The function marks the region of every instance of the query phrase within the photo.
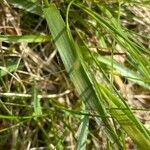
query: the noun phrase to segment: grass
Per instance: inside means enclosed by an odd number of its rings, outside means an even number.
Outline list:
[[[49,3],[47,0],[43,1],[29,1],[7,0],[0,3],[4,16],[1,17],[2,27],[0,38],[1,44],[0,82],[1,82],[0,104],[1,110],[1,125],[0,129],[1,147],[7,149],[76,149],[80,150],[89,149],[146,149],[150,147],[149,114],[149,98],[150,82],[149,39],[149,20],[144,18],[148,17],[149,7],[148,1],[113,1],[109,2],[103,1],[64,1]],[[142,9],[141,13],[136,12]]]

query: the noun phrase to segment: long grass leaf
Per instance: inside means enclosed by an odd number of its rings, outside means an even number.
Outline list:
[[[5,42],[12,42],[19,43],[23,42],[32,43],[46,42],[50,40],[50,37],[45,35],[23,35],[19,36],[9,35],[0,35],[0,41]]]
[[[50,5],[49,7],[43,9],[44,15],[47,21],[49,27],[52,34],[53,39],[55,39],[59,34],[59,37],[55,42],[56,45],[59,53],[63,62],[67,72],[70,74],[70,77],[73,82],[75,86],[77,91],[81,97],[84,101],[86,106],[88,106],[96,110],[103,116],[107,116],[107,112],[106,111],[103,107],[103,104],[100,102],[95,93],[91,83],[80,62],[80,54],[79,54],[77,49],[78,49],[74,44],[72,40],[73,39],[70,39],[68,34],[67,33],[65,24],[57,9],[54,5]],[[113,128],[108,121],[108,119],[104,117],[102,118],[101,118],[106,126],[107,133],[110,138],[113,141],[111,142],[116,142],[118,147],[122,147],[120,141],[117,140],[117,136]]]
[[[86,145],[88,132],[89,122],[89,116],[82,116],[84,117],[80,120],[82,121],[79,127],[78,134],[79,132],[79,135],[77,141],[77,150],[86,150]]]
[[[136,83],[148,89],[150,89],[150,81],[146,80],[140,75],[139,75],[135,72],[130,69],[129,69],[126,67],[118,63],[114,60],[113,59],[114,63],[113,61],[113,67],[117,72],[118,73],[122,76],[123,76],[128,79],[134,82],[135,83]],[[109,57],[105,57],[98,55],[100,56],[96,56],[98,61],[107,65],[110,67],[111,67],[111,59]]]

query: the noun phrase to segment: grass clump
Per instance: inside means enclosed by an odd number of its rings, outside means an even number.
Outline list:
[[[150,64],[149,57],[149,26],[149,22],[146,18],[149,11],[149,5],[144,1],[80,1],[62,1],[50,3],[47,1],[29,1],[23,2],[16,0],[9,0],[0,2],[3,15],[1,18],[2,26],[0,38],[1,44],[1,62],[0,66],[1,88],[0,98],[1,114],[1,148],[7,145],[7,149],[79,149],[146,149],[150,147],[149,116],[149,106],[150,75],[149,68]],[[142,10],[139,14],[137,10]]]

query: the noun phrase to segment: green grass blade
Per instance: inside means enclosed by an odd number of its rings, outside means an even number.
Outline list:
[[[128,79],[148,89],[150,89],[150,81],[144,79],[142,76],[138,75],[137,74],[137,73],[118,63],[114,60],[113,59],[114,63],[113,61],[113,67],[117,72],[118,73],[122,76],[123,76]],[[109,57],[105,57],[98,55],[100,56],[96,55],[98,56],[95,56],[98,61],[107,65],[108,65],[110,68],[112,64],[111,63],[111,58]]]
[[[110,113],[112,117],[116,119],[124,130],[128,133],[137,144],[139,147],[145,149],[145,148],[150,146],[149,139],[150,139],[149,134],[147,131],[139,121],[135,118],[133,114],[127,106],[121,99],[116,96],[117,97],[114,97],[115,93],[111,87],[110,90],[106,88],[102,85],[98,85],[91,72],[90,72],[88,67],[84,58],[85,57],[82,53],[78,46],[74,44],[73,40],[70,34],[67,33],[65,24],[59,13],[57,9],[54,5],[50,5],[49,7],[43,9],[44,15],[47,21],[50,30],[52,34],[53,39],[56,39],[56,37],[58,37],[56,41],[55,42],[56,45],[65,67],[67,71],[70,75],[70,77],[75,86],[77,91],[87,106],[93,109],[97,112],[103,116],[108,116],[108,113],[106,109],[106,103],[110,109],[111,108],[112,108],[109,113]],[[105,126],[106,131],[108,138],[117,143],[118,149],[123,147],[120,140],[118,140],[118,137],[115,131],[111,125],[107,118],[103,117],[105,118],[101,118]],[[89,52],[84,51],[84,55],[85,54]],[[117,108],[121,108],[120,109],[116,111]],[[84,48],[82,51],[85,50]],[[135,135],[136,133],[136,136],[132,136]],[[112,109],[115,108],[114,110]]]
[[[18,65],[17,62],[10,62],[12,63],[8,63],[6,67],[2,66],[0,66],[0,78],[6,75],[11,73],[11,72],[15,71]]]
[[[9,4],[10,4],[17,8],[26,10],[27,11],[34,14],[42,16],[43,12],[42,14],[42,9],[40,5],[36,5],[38,4],[32,2],[28,0],[21,0],[23,1],[19,0],[7,0]]]
[[[88,73],[89,78],[93,84],[97,93],[97,95],[100,95],[101,97],[101,101],[103,98],[106,102],[107,101],[108,106],[110,109],[110,113],[112,117],[112,118],[116,119],[121,126],[135,142],[141,148],[145,149],[146,146],[145,145],[149,146],[149,140],[146,140],[150,138],[150,134],[142,124],[137,120],[124,100],[117,96],[113,88],[111,88],[108,82],[105,86],[102,84],[97,83],[93,77],[93,73],[88,70],[89,66],[84,62],[88,62],[88,59],[86,55],[85,60],[86,61],[82,61],[84,67],[86,71],[86,73]],[[99,57],[99,61],[104,62],[106,63],[104,64],[109,64],[111,67],[111,60],[109,59],[104,59],[104,57],[98,56]],[[113,65],[113,67],[121,70],[121,67],[118,67],[115,62]],[[88,51],[88,50],[84,44],[82,47],[82,48],[84,51]],[[96,59],[94,55],[93,58],[96,62]],[[91,54],[90,51],[88,56],[92,55]],[[126,70],[122,70],[126,73],[127,74]],[[135,134],[138,136],[133,136]],[[106,74],[108,73],[103,72]],[[133,77],[133,74],[129,74],[132,75]],[[82,37],[81,40],[83,40]],[[83,41],[82,43],[84,43]],[[83,48],[84,46],[84,50]],[[90,59],[92,59],[91,57]],[[124,69],[123,67],[122,69]],[[103,60],[100,60],[101,59]],[[109,88],[106,88],[107,87]]]
[[[38,97],[38,91],[37,90],[35,81],[34,80],[32,91],[32,95],[33,103],[34,111],[33,115],[37,117],[42,115],[42,110],[40,102],[40,99]]]
[[[146,148],[150,146],[149,138],[150,140],[150,132],[144,128],[144,126],[135,118],[133,114],[128,107],[127,109],[126,106],[122,103],[120,102],[119,98],[117,98],[113,95],[111,91],[110,91],[102,85],[99,84],[101,91],[105,97],[108,101],[112,108],[110,108],[110,112],[113,118],[114,118],[118,121],[120,125],[128,134],[138,146],[139,149],[148,149]],[[117,108],[121,108],[119,109]],[[125,107],[125,111],[124,109]],[[122,108],[122,111],[121,109]]]
[[[15,116],[11,115],[13,116],[10,116],[6,115],[8,116],[4,115],[0,115],[0,119],[15,119],[13,120],[20,119],[30,119],[34,117],[32,116]]]
[[[53,39],[55,39],[59,36],[55,42],[56,45],[67,72],[70,74],[70,77],[74,84],[78,93],[84,101],[86,105],[86,106],[91,107],[96,110],[103,116],[107,116],[107,112],[104,108],[102,103],[100,102],[95,93],[91,83],[80,62],[80,56],[78,48],[75,46],[72,40],[67,33],[65,24],[57,9],[54,5],[50,5],[49,7],[43,9],[44,15],[47,21],[49,27],[52,34]],[[113,128],[110,124],[108,120],[109,119],[105,117],[101,118],[106,126],[107,133],[110,138],[112,142],[116,142],[118,147],[122,147],[120,141],[117,140],[117,136]]]
[[[49,41],[50,39],[50,37],[45,35],[23,35],[19,36],[11,35],[0,35],[0,42],[12,42],[19,43],[23,42],[32,43],[39,43],[40,41],[40,43]]]
[[[86,145],[88,132],[89,122],[89,116],[83,116],[83,118],[81,120],[81,124],[80,124],[78,132],[79,134],[77,141],[77,150],[86,150]]]
[[[150,73],[148,69],[146,67],[150,65],[150,63],[146,58],[146,57],[140,53],[139,45],[138,45],[129,39],[126,34],[121,28],[119,25],[117,28],[116,24],[117,24],[114,20],[109,18],[110,16],[110,12],[109,14],[107,10],[106,13],[106,14],[109,20],[109,21],[105,19],[97,13],[93,11],[87,7],[81,4],[74,3],[76,4],[73,5],[75,5],[81,9],[96,21],[100,27],[105,28],[112,37],[121,45],[126,49],[128,50],[129,56],[132,59],[130,60],[134,60],[136,68],[138,67],[139,72],[146,77],[148,81],[150,78]],[[98,4],[98,7],[102,10],[100,6]],[[145,58],[144,60],[143,58],[144,56]],[[111,16],[113,17],[112,14]],[[142,55],[142,57],[140,56]]]

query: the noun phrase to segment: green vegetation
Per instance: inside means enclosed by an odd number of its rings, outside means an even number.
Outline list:
[[[150,107],[149,103],[150,97],[150,45],[149,41],[150,37],[150,15],[150,1],[135,0],[121,1],[117,0],[111,1],[85,0],[81,1],[77,0],[63,0],[50,2],[47,0],[28,0],[24,1],[16,0],[2,0],[0,3],[2,13],[1,18],[1,31],[0,40],[1,44],[0,71],[0,104],[1,112],[0,117],[1,121],[0,132],[0,147],[7,149],[72,149],[82,150],[109,149],[117,149],[121,150],[136,149],[146,150],[150,145],[150,121],[149,123]]]

